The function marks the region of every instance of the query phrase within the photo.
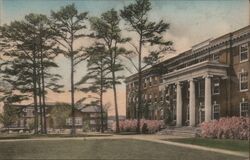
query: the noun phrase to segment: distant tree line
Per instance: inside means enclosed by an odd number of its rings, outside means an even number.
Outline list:
[[[19,103],[25,100],[33,100],[35,114],[34,123],[36,135],[40,125],[41,133],[47,134],[46,119],[46,100],[49,91],[61,93],[64,86],[60,83],[61,75],[52,73],[51,70],[59,67],[55,60],[56,57],[61,54],[70,60],[70,67],[69,65],[70,77],[71,109],[72,125],[71,134],[75,136],[75,115],[76,103],[88,103],[87,105],[96,105],[100,107],[102,112],[101,131],[104,132],[103,123],[103,95],[107,90],[112,89],[113,94],[116,122],[116,132],[119,133],[119,117],[117,93],[117,86],[125,78],[122,74],[124,70],[133,66],[138,75],[138,84],[142,84],[142,72],[147,66],[151,66],[158,62],[161,57],[172,47],[172,42],[164,39],[164,34],[169,28],[169,24],[162,20],[158,22],[154,22],[150,20],[149,16],[152,6],[149,0],[135,0],[135,2],[130,4],[119,11],[112,9],[107,11],[96,17],[89,16],[88,12],[79,12],[74,4],[69,5],[62,7],[57,11],[51,11],[50,16],[32,13],[27,15],[21,20],[11,22],[0,27],[0,63],[0,69],[1,81],[7,83],[8,87],[1,87],[1,101],[7,104]],[[136,110],[138,121],[138,132],[140,132],[140,123],[139,121],[142,117],[142,86],[138,85],[137,95],[138,103]],[[83,62],[87,64],[87,73],[77,83],[75,80],[75,73],[82,72],[75,67]],[[77,101],[75,99],[75,91],[81,91],[87,94],[92,93],[89,97],[84,97]],[[125,37],[125,32],[131,32],[136,36],[135,38]],[[86,41],[94,41],[90,47],[84,47]],[[78,41],[80,43],[80,47],[75,46]],[[85,102],[87,98],[92,100]],[[125,25],[120,24],[124,21]]]

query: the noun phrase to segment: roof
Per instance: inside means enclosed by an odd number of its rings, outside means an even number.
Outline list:
[[[96,106],[84,106],[81,104],[75,104],[75,106],[76,110],[77,110],[83,113],[97,113],[101,112],[101,111],[100,107]],[[60,102],[49,102],[45,104],[47,105],[45,106],[51,106],[49,107],[64,105],[69,105],[71,104]],[[13,104],[10,106],[17,107],[23,107],[21,108],[29,107],[33,107],[33,104],[26,105],[20,104]],[[105,112],[105,111],[106,110],[102,111]]]
[[[204,48],[203,44],[204,45],[209,44],[214,45],[213,43],[221,39],[230,35],[231,34],[239,34],[241,32],[249,32],[250,26],[250,25],[249,25],[235,31],[221,36],[214,39],[209,39],[192,46],[192,48],[188,50],[175,55],[162,61],[161,62],[154,65],[153,66],[142,71],[142,74],[148,72],[153,69],[153,67],[159,66],[162,65],[167,66],[165,65],[170,65],[175,62],[179,60],[179,58],[185,58],[185,56],[188,56],[192,54],[193,49],[197,49],[197,47]],[[126,76],[125,83],[131,80],[136,78],[138,74],[139,73],[136,73],[131,75],[127,77]]]
[[[101,112],[101,111],[100,107],[94,106],[87,106],[89,107],[84,107],[80,109],[79,110],[84,113],[97,112]]]

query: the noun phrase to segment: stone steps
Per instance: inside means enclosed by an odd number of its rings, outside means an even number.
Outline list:
[[[168,127],[158,132],[157,133],[157,134],[162,135],[172,135],[176,136],[191,137],[196,137],[199,133],[199,128],[195,127]]]

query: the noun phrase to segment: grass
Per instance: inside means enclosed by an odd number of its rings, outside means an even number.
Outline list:
[[[83,140],[62,139],[60,140],[26,140],[4,141],[0,141],[0,159],[109,159],[113,160],[122,159],[141,159],[174,160],[200,160],[202,157],[202,160],[241,160],[245,158],[243,158],[211,152],[196,150],[163,144],[158,143],[135,140],[124,139],[120,140]]]
[[[1,140],[10,139],[24,139],[41,138],[50,138],[50,137],[65,138],[72,137],[70,134],[50,134],[42,135],[26,134],[0,134],[0,142]],[[97,137],[110,136],[112,135],[109,134],[96,134],[98,135],[90,134],[78,134],[73,137]]]
[[[167,141],[177,142],[181,143],[197,145],[202,146],[214,148],[224,149],[228,150],[244,152],[249,152],[249,142],[246,140],[240,140],[222,139],[218,139],[200,138],[184,138],[180,139],[167,139]]]

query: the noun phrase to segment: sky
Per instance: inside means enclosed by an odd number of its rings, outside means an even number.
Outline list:
[[[228,33],[239,29],[249,25],[249,0],[152,0],[152,10],[149,15],[151,21],[156,21],[163,20],[170,23],[170,30],[163,36],[174,42],[174,47],[176,51],[175,55],[189,49],[194,45],[210,38],[215,38]],[[75,5],[80,12],[89,12],[89,16],[98,16],[102,13],[112,8],[119,10],[125,6],[133,2],[133,0],[0,0],[0,24],[7,24],[15,20],[21,20],[26,14],[33,13],[40,13],[50,15],[51,10],[58,11],[60,7],[68,4],[75,3]],[[61,82],[65,85],[65,93],[59,95],[53,93],[49,93],[47,101],[57,101],[70,102],[69,89],[70,79],[69,60],[62,56],[60,56],[55,60],[59,65],[58,69],[52,71],[60,74],[64,77]],[[125,115],[125,85],[123,84],[118,87],[118,100],[119,112],[121,115]],[[82,77],[86,72],[86,67],[84,63],[77,67],[76,77],[76,81]],[[114,114],[112,92],[110,91],[105,94],[105,102],[111,104],[110,115]],[[76,93],[76,99],[80,98],[85,95],[82,93]],[[128,77],[131,73],[124,71],[122,74]],[[79,44],[89,43],[82,40]],[[133,33],[128,36],[134,37]],[[174,55],[168,55],[172,57]]]

